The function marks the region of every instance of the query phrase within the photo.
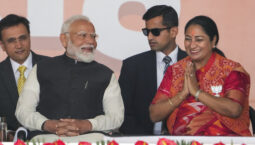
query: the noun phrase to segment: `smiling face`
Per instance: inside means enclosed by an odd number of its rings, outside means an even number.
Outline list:
[[[65,34],[61,34],[62,40],[61,40],[63,45],[66,46],[67,50],[67,56],[77,60],[86,62],[90,62],[93,60],[94,56],[94,50],[96,47],[97,46],[95,30],[93,25],[91,22],[84,20],[76,20],[70,25],[69,32]]]
[[[15,61],[20,64],[23,64],[29,55],[30,51],[30,36],[26,28],[22,23],[20,24],[3,29],[2,34],[1,32],[2,37],[2,41],[0,41],[0,44],[2,48],[7,54],[9,57]]]
[[[215,45],[215,38],[216,40],[215,36],[211,42],[210,39],[208,35],[206,34],[201,26],[196,24],[193,24],[188,27],[185,33],[185,38],[184,43],[187,54],[190,56],[193,62],[201,64],[202,66],[206,64],[210,57],[212,53],[212,50]]]

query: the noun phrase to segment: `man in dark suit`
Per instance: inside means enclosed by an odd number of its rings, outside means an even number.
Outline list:
[[[180,49],[177,45],[175,41],[178,30],[178,17],[176,11],[170,6],[163,5],[159,5],[151,8],[144,14],[143,18],[146,24],[146,28],[142,29],[145,36],[147,36],[151,51],[144,52],[128,58],[123,61],[123,63],[119,80],[125,107],[125,115],[124,122],[120,128],[120,132],[124,134],[135,135],[144,135],[161,134],[162,128],[162,122],[156,123],[157,125],[151,122],[149,115],[149,106],[164,75],[164,71],[166,70],[168,66],[187,56],[185,52]]]
[[[25,66],[26,68],[24,75],[26,79],[33,65],[43,59],[48,58],[45,56],[38,55],[31,51],[30,46],[30,36],[29,21],[25,18],[14,14],[10,14],[2,19],[0,22],[0,45],[2,49],[6,52],[8,56],[5,60],[0,63],[0,116],[5,116],[7,119],[8,130],[15,130],[22,125],[16,120],[15,114],[16,106],[19,96],[17,85],[20,73],[17,69],[21,66]]]

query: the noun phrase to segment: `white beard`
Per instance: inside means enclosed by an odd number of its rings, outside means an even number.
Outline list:
[[[82,61],[88,63],[92,62],[94,59],[94,51],[92,52],[80,53],[76,53],[76,56],[78,61]]]
[[[94,46],[92,45],[83,45],[79,47],[74,46],[72,42],[70,41],[72,40],[69,40],[67,48],[67,53],[72,56],[76,56],[74,57],[78,60],[76,61],[83,61],[81,62],[89,63],[93,61],[94,59]],[[89,47],[93,48],[92,51],[93,52],[83,52],[82,49],[84,47]]]

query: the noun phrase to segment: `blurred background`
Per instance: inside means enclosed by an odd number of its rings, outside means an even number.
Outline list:
[[[180,22],[177,40],[178,45],[184,50],[184,27],[187,21],[193,17],[199,15],[206,15],[214,19],[219,29],[220,37],[218,48],[222,50],[227,57],[242,64],[251,77],[251,83],[250,102],[251,106],[255,107],[255,65],[254,61],[255,49],[253,43],[255,40],[255,0],[177,0],[99,0],[13,0],[0,0],[0,19],[11,13],[13,13],[27,17],[30,22],[32,41],[32,50],[39,54],[51,56],[59,55],[64,53],[64,49],[61,45],[58,37],[60,33],[61,26],[64,20],[75,14],[82,14],[88,16],[94,24],[99,37],[96,55],[96,60],[104,64],[113,69],[118,78],[120,71],[123,59],[133,55],[150,49],[146,37],[142,34],[141,29],[145,26],[142,17],[146,9],[154,5],[163,4],[170,5],[174,7],[178,13]],[[0,49],[0,61],[4,60],[6,56],[5,52]]]

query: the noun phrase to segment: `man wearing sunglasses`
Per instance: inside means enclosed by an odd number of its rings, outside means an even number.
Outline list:
[[[125,113],[124,122],[120,128],[120,132],[124,134],[135,135],[141,135],[164,134],[162,131],[162,122],[155,124],[151,122],[149,115],[149,106],[152,100],[155,95],[156,91],[160,84],[166,70],[168,66],[187,56],[185,52],[180,49],[175,42],[178,31],[178,16],[175,10],[171,6],[161,5],[156,6],[152,7],[144,14],[143,18],[145,22],[146,27],[142,29],[143,34],[147,36],[148,40],[151,50],[141,53],[131,57],[124,60],[123,63],[119,80],[120,85],[124,103],[125,107]]]

